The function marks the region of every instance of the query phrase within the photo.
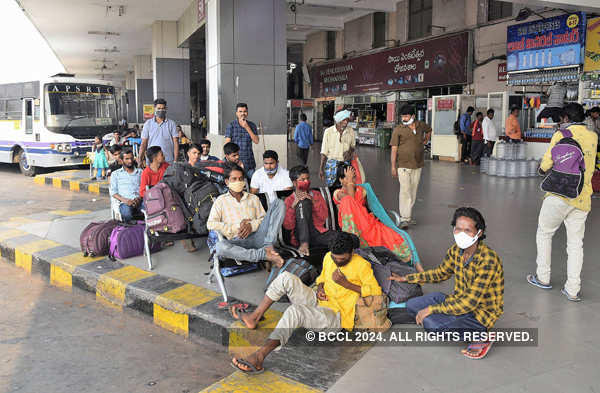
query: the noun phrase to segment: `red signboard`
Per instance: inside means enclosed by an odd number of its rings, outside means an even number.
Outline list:
[[[391,122],[391,123],[395,122],[395,102],[389,102],[387,103],[386,118],[386,122]]]
[[[503,63],[499,63],[498,66],[498,81],[507,81],[507,63],[505,62]]]
[[[469,33],[465,32],[454,35],[403,46],[351,59],[339,61],[312,67],[310,73],[312,97],[335,96],[383,91],[412,89],[436,86],[468,83],[468,64]]]
[[[436,110],[441,111],[454,110],[454,102],[456,102],[452,99],[438,99],[436,103]]]

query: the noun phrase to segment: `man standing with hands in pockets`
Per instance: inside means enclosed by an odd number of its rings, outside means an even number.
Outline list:
[[[227,127],[225,135],[225,143],[233,142],[240,147],[240,159],[248,177],[251,179],[256,167],[252,144],[259,144],[259,138],[256,125],[252,122],[247,120],[248,114],[248,105],[245,103],[238,103],[236,106],[236,120],[232,121]]]
[[[394,128],[390,143],[391,149],[391,175],[398,178],[400,184],[399,203],[399,210],[401,217],[400,227],[403,229],[407,228],[410,224],[417,224],[412,218],[412,209],[416,200],[416,196],[421,174],[421,170],[424,165],[424,147],[429,141],[432,131],[431,127],[424,122],[415,120],[415,112],[412,106],[406,105],[401,108],[400,114],[402,123]]]

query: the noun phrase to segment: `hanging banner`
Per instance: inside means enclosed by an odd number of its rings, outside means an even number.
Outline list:
[[[586,20],[585,13],[577,12],[521,24],[509,26],[507,30],[507,72],[515,71],[547,68],[552,67],[582,65],[583,57],[582,53],[585,41],[585,32]]]
[[[589,19],[587,24],[584,69],[585,72],[600,71],[600,17]]]
[[[371,92],[401,90],[447,85],[466,84],[469,80],[468,64],[470,36],[467,32],[407,45],[355,58],[312,67],[310,73],[312,97],[334,96],[358,94]]]

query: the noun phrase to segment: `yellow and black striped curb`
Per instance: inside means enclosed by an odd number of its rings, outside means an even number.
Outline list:
[[[31,274],[37,273],[54,286],[69,291],[74,287],[93,293],[99,302],[117,311],[131,311],[149,316],[156,325],[190,339],[207,339],[228,347],[231,356],[247,356],[263,344],[282,315],[280,311],[269,309],[256,330],[246,329],[240,321],[234,320],[227,309],[220,309],[221,295],[215,291],[161,275],[103,257],[84,257],[80,250],[18,230],[19,226],[36,221],[22,216],[0,224],[0,256]],[[292,345],[271,355],[265,365],[269,372],[251,378],[241,373],[235,373],[207,388],[207,392],[223,392],[239,386],[239,391],[258,392],[312,392],[326,390],[354,364],[367,351],[367,347],[354,347],[296,346]],[[304,332],[300,331],[291,338],[297,341],[304,337]]]
[[[61,172],[53,174],[48,174],[36,175],[34,178],[34,182],[39,185],[44,185],[51,186],[55,188],[64,189],[71,191],[84,192],[95,194],[109,195],[109,181],[92,181],[88,178],[76,177],[78,171],[74,171],[70,175],[68,171],[66,172]]]

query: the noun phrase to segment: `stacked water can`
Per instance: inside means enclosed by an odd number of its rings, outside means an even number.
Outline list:
[[[496,153],[495,157],[483,157],[480,162],[480,172],[493,176],[515,178],[534,177],[538,176],[539,161],[534,159],[527,159],[527,143],[521,143],[515,144],[502,141],[496,144]]]

